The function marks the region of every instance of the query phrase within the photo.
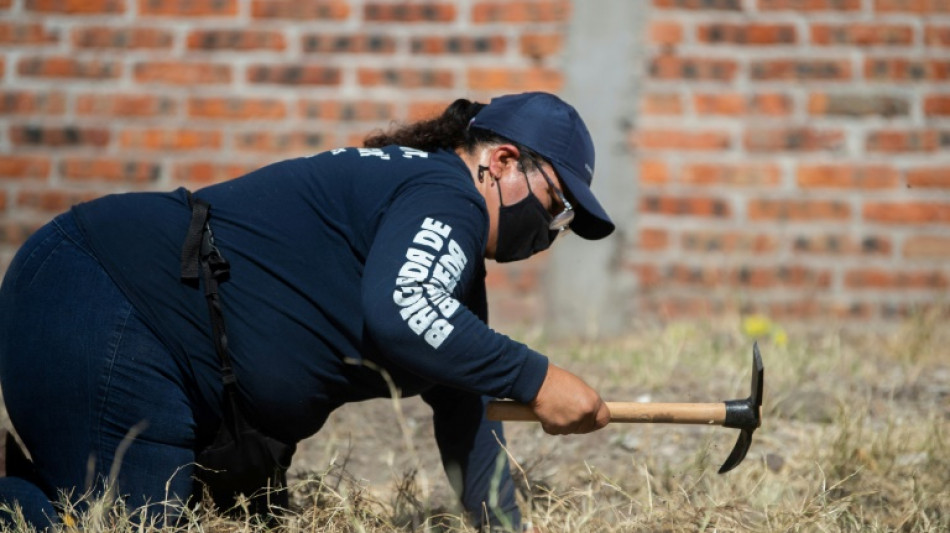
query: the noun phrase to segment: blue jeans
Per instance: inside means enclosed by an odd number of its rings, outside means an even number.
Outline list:
[[[0,288],[0,388],[13,425],[34,460],[36,479],[0,478],[0,503],[18,502],[35,521],[51,512],[50,501],[58,501],[62,492],[75,500],[88,492],[99,496],[111,483],[130,509],[142,509],[145,521],[179,508],[162,506],[162,502],[182,502],[191,497],[193,464],[198,441],[195,404],[186,392],[189,374],[149,329],[90,252],[70,214],[62,215],[41,229],[25,243],[12,262]]]

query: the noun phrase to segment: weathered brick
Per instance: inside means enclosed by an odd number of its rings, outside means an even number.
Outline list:
[[[747,150],[754,152],[792,151],[801,152],[813,152],[820,151],[835,152],[840,151],[844,148],[845,140],[845,132],[839,129],[820,130],[808,127],[797,127],[795,128],[781,128],[769,129],[757,128],[749,129],[744,135],[744,145]]]
[[[652,214],[724,218],[729,218],[731,214],[731,209],[728,202],[720,198],[701,196],[677,196],[649,194],[641,196],[640,207],[641,213]]]
[[[172,173],[173,178],[176,184],[185,184],[193,186],[203,186],[218,183],[244,175],[256,169],[257,165],[250,164],[230,163],[197,162],[175,164]]]
[[[803,164],[799,166],[796,176],[798,186],[804,188],[839,188],[862,189],[879,189],[896,188],[900,181],[900,176],[896,169],[887,165],[878,165],[870,166],[853,163],[849,164]]]
[[[810,12],[815,11],[860,11],[862,8],[862,0],[758,0],[757,5],[758,9],[763,11],[778,10],[789,10]]]
[[[24,9],[29,12],[37,12],[47,14],[92,15],[122,14],[126,12],[125,0],[24,0]]]
[[[845,220],[851,218],[851,209],[847,202],[835,200],[804,200],[782,199],[753,199],[748,202],[747,213],[749,220],[775,220],[784,221],[788,220],[801,221],[834,220]]]
[[[950,259],[950,236],[942,235],[913,235],[906,239],[902,248],[902,256],[907,259],[932,259],[945,260]]]
[[[519,47],[521,55],[537,60],[541,60],[545,58],[556,56],[562,52],[564,44],[564,37],[562,32],[551,32],[545,33],[533,32],[522,34],[519,38]],[[499,54],[504,53],[506,48],[504,39],[498,37],[500,42],[493,46],[491,52]]]
[[[67,181],[88,183],[93,182],[137,184],[155,184],[161,179],[161,165],[157,162],[107,158],[72,157],[63,160],[59,165],[60,173]]]
[[[147,27],[118,28],[103,26],[95,26],[87,27],[76,27],[71,34],[73,46],[83,49],[168,49],[172,47],[174,40],[173,33],[167,30]]]
[[[944,289],[950,287],[950,278],[947,273],[939,270],[927,271],[898,271],[869,268],[857,268],[846,272],[844,278],[844,286],[853,289],[898,289],[902,290],[913,289]]]
[[[406,116],[406,120],[412,122],[420,120],[425,120],[434,118],[442,114],[451,102],[442,100],[426,100],[422,101],[416,101],[410,102]]]
[[[729,149],[732,143],[731,136],[728,132],[714,131],[696,131],[692,129],[652,129],[644,128],[635,132],[632,141],[637,148],[648,150],[677,150],[700,151],[711,151]]]
[[[571,3],[567,0],[525,0],[491,1],[477,0],[472,8],[471,18],[475,24],[497,23],[501,22],[505,23],[560,22],[568,19],[571,12]]]
[[[309,20],[320,21],[318,20],[341,21],[349,18],[351,10],[348,0],[251,0],[251,13],[254,18],[272,19]]]
[[[781,181],[781,170],[775,163],[696,163],[685,165],[682,170],[681,182],[695,186],[763,186],[770,187],[779,185]]]
[[[867,58],[864,62],[864,74],[867,79],[875,81],[943,81],[950,79],[950,60],[938,59],[877,58]]]
[[[188,99],[187,106],[187,113],[190,118],[207,119],[232,120],[279,120],[287,117],[287,105],[281,100],[262,98],[213,97],[201,98],[196,97]]]
[[[96,93],[79,95],[76,100],[75,108],[77,115],[87,115],[125,117],[146,117],[167,116],[176,112],[177,104],[175,100],[168,97],[145,94],[109,94]]]
[[[736,93],[696,93],[693,99],[693,105],[696,113],[702,115],[754,115],[785,116],[792,113],[794,104],[791,98],[787,95],[779,93],[746,94]]]
[[[950,116],[950,95],[942,94],[937,95],[930,95],[925,97],[923,106],[925,114],[929,116]]]
[[[342,76],[340,68],[320,65],[284,65],[256,64],[248,67],[247,80],[252,83],[275,84],[297,86],[297,85],[336,86],[340,84]]]
[[[912,13],[924,15],[931,14],[941,14],[950,13],[950,3],[946,0],[874,0],[874,9],[879,12],[884,13]]]
[[[666,249],[669,244],[669,235],[667,230],[663,229],[646,227],[648,228],[641,228],[639,235],[639,239],[637,248],[646,251],[657,251]]]
[[[863,23],[850,22],[846,24],[812,24],[811,29],[811,40],[814,44],[827,45],[876,46],[904,46],[913,44],[914,30],[912,26],[904,24]]]
[[[85,146],[102,147],[108,145],[110,138],[110,131],[104,128],[96,128],[72,126],[60,126],[16,125],[10,127],[10,140],[14,146],[40,146],[52,148],[57,147],[78,147]]]
[[[476,37],[455,35],[457,36],[421,36],[411,38],[410,49],[413,54],[493,54],[497,55],[503,53],[506,49],[506,39],[501,35]]]
[[[850,80],[853,75],[850,59],[758,59],[750,61],[750,76],[753,80],[762,81],[788,80],[807,81],[841,81]]]
[[[165,129],[154,128],[150,129],[139,129],[122,131],[119,136],[119,147],[130,149],[163,151],[167,150],[180,151],[188,151],[218,149],[222,147],[222,133],[218,131],[209,131],[189,129]]]
[[[877,94],[867,94],[811,93],[808,99],[808,110],[811,115],[844,116],[855,117],[876,116],[891,117],[908,115],[910,111],[910,101],[905,97]]]
[[[670,173],[666,161],[657,159],[641,159],[639,163],[639,182],[644,185],[661,185],[667,183],[670,179]]]
[[[943,166],[938,166],[907,169],[906,174],[906,178],[907,186],[913,188],[941,188],[950,189],[950,164]]]
[[[303,131],[285,132],[267,131],[263,132],[255,131],[251,132],[237,132],[233,137],[233,144],[238,151],[247,151],[280,154],[307,154],[314,153],[334,147],[336,139],[325,132],[309,132]]]
[[[61,92],[25,91],[0,91],[0,115],[28,114],[33,115],[62,115],[66,108],[66,95]]]
[[[191,50],[263,50],[282,51],[288,48],[284,34],[274,30],[222,29],[217,30],[203,29],[189,32],[187,38],[187,47]]]
[[[552,92],[557,93],[563,87],[563,72],[558,69],[546,68],[514,68],[476,67],[468,67],[467,73],[468,87],[471,89],[497,92],[508,91],[513,92],[535,90]]]
[[[20,76],[29,77],[64,79],[73,78],[87,80],[110,80],[118,78],[122,71],[121,62],[95,59],[81,60],[68,57],[54,56],[56,57],[29,57],[20,59],[17,65],[17,71]]]
[[[892,241],[887,237],[875,235],[859,238],[848,235],[833,233],[823,233],[819,234],[799,234],[793,238],[793,251],[797,254],[810,254],[852,256],[856,255],[888,257],[892,251]]]
[[[866,147],[867,151],[892,153],[901,152],[933,152],[939,149],[941,141],[939,133],[935,130],[911,130],[907,131],[895,130],[871,131],[867,136]]]
[[[0,155],[0,178],[7,179],[11,179],[45,178],[49,176],[51,165],[49,158],[38,156],[21,156],[6,154]]]
[[[357,79],[360,85],[369,87],[382,86],[390,86],[410,89],[427,87],[444,88],[452,88],[454,84],[454,74],[450,69],[432,68],[411,69],[407,68],[384,68],[380,69],[370,68],[360,68],[357,72]]]
[[[223,84],[232,82],[232,65],[221,63],[166,61],[144,61],[134,64],[134,76],[135,82],[176,85],[213,84]]]
[[[950,46],[950,26],[929,25],[925,27],[924,40],[924,45],[931,47],[943,47]]]
[[[416,3],[401,2],[394,4],[388,4],[377,2],[369,2],[364,5],[363,12],[364,20],[368,22],[432,22],[449,23],[455,20],[457,16],[457,7],[453,3],[428,1]]]
[[[45,189],[36,189],[24,190],[17,193],[15,202],[17,207],[53,214],[64,212],[74,205],[94,199],[100,195],[96,191],[74,191],[59,189],[47,188]]]
[[[682,99],[679,94],[671,93],[649,93],[641,96],[640,103],[640,111],[645,115],[681,115],[684,110]]]
[[[318,34],[307,34],[302,37],[302,49],[307,53],[354,53],[393,54],[396,49],[396,39],[392,36],[381,34],[331,34],[322,33]]]
[[[662,54],[652,59],[649,68],[649,72],[652,77],[662,80],[697,80],[731,82],[735,79],[739,64],[733,59],[718,59],[706,57],[686,57],[669,54]]]
[[[763,254],[776,252],[779,244],[775,236],[764,232],[756,233],[737,231],[691,230],[682,232],[680,243],[684,251],[695,253],[742,253]]]
[[[737,11],[743,11],[742,0],[653,0],[653,6],[662,9],[716,10]]]
[[[882,223],[903,224],[943,224],[950,223],[950,203],[919,201],[908,201],[906,202],[866,202],[863,206],[862,215],[865,220]]]
[[[797,42],[797,33],[794,25],[783,23],[710,23],[697,26],[697,37],[699,42],[711,44],[731,44],[760,46],[765,45],[782,45],[793,44]]]
[[[56,30],[51,30],[41,23],[20,23],[12,21],[0,21],[0,45],[40,45],[57,43],[59,40],[59,32]]]
[[[647,31],[649,42],[660,45],[675,45],[680,44],[683,40],[683,27],[680,22],[663,20],[659,21],[654,20],[650,22]]]
[[[234,16],[238,14],[238,0],[138,0],[138,11],[140,15],[157,16],[182,17],[223,16]]]
[[[826,269],[811,268],[797,265],[774,267],[759,267],[751,265],[735,267],[715,267],[695,265],[676,264],[667,266],[660,271],[661,278],[664,283],[674,286],[686,286],[716,288],[725,286],[763,289],[775,287],[826,288],[831,285],[831,273]]]
[[[301,116],[308,119],[315,119],[333,121],[389,121],[395,117],[394,106],[392,102],[363,100],[356,101],[320,100],[305,99],[298,102],[298,111]],[[445,103],[442,103],[441,108],[445,109]]]

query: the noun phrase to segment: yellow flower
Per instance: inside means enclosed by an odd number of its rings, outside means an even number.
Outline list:
[[[775,345],[780,346],[785,346],[788,341],[788,336],[783,328],[777,327],[772,334],[772,340]]]
[[[745,335],[752,338],[764,337],[770,333],[773,326],[769,318],[762,315],[749,315],[744,318],[742,322],[742,330]]]

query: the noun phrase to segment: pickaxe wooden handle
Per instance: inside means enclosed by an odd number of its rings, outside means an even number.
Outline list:
[[[752,433],[761,425],[761,407],[764,379],[764,370],[760,353],[756,342],[753,348],[753,369],[751,387],[751,394],[748,398],[717,403],[656,403],[606,402],[611,414],[610,423],[662,423],[716,425],[740,429],[739,438],[730,455],[719,470],[720,474],[731,470],[743,460],[750,446]],[[506,400],[497,400],[489,403],[486,412],[487,419],[503,421],[534,421],[538,420],[530,406]]]

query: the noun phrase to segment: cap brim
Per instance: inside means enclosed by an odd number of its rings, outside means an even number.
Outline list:
[[[574,208],[576,212],[575,217],[570,226],[571,231],[584,239],[595,240],[605,238],[615,230],[615,226],[593,194],[588,184],[581,179],[574,171],[557,161],[551,162],[566,188],[570,193],[575,202]]]

